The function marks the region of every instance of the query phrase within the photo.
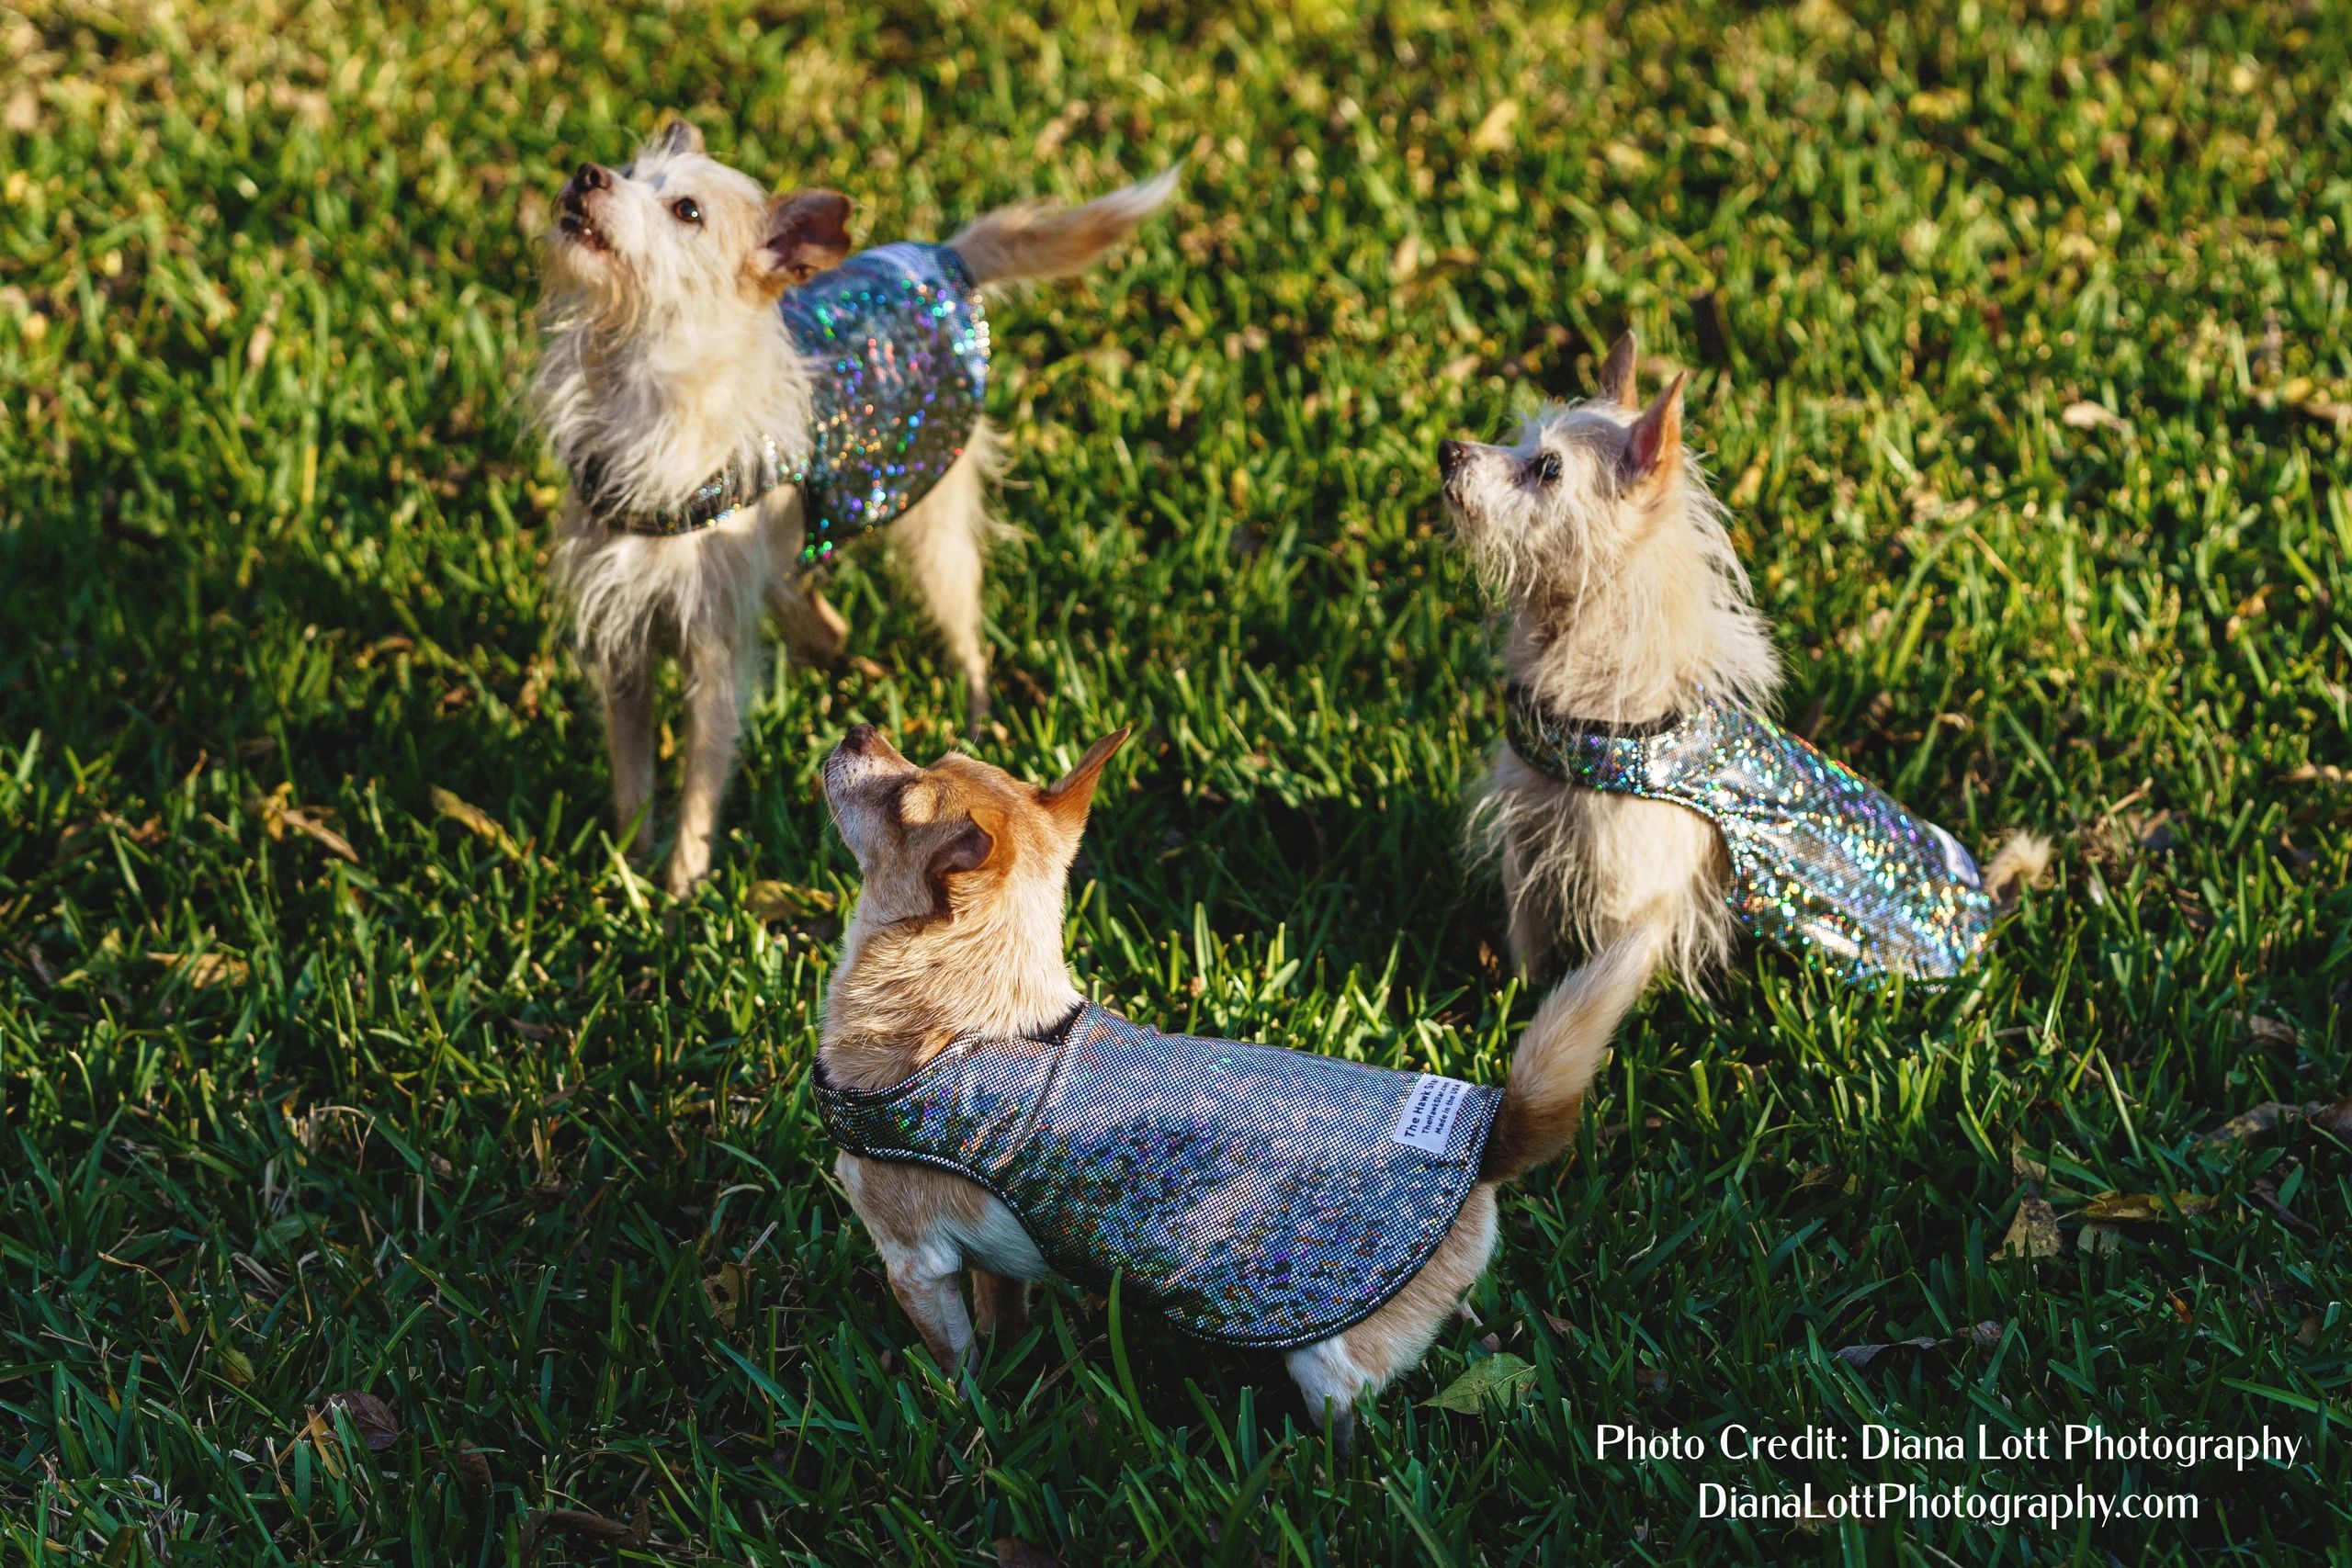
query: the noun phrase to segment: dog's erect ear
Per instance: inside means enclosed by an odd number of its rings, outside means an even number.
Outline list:
[[[1618,458],[1617,474],[1621,492],[1641,494],[1668,480],[1680,470],[1682,396],[1687,372],[1679,372],[1629,429],[1625,447]]]
[[[1597,396],[1600,400],[1610,401],[1630,412],[1640,408],[1636,388],[1637,342],[1630,328],[1619,337],[1610,351],[1600,371]]]
[[[925,871],[938,896],[940,913],[948,913],[948,884],[951,877],[1001,866],[1011,854],[1011,840],[1006,814],[995,807],[979,805],[971,810],[969,824],[933,851]]]
[[[1072,829],[1082,827],[1104,766],[1131,735],[1131,727],[1124,727],[1092,743],[1077,766],[1067,776],[1039,791],[1038,802],[1064,826]]]
[[[852,249],[846,223],[851,205],[847,197],[831,190],[815,189],[777,196],[768,205],[763,234],[753,265],[760,274],[776,288],[792,287],[842,261]]]
[[[702,132],[692,123],[682,118],[673,118],[668,122],[648,145],[648,151],[670,154],[700,154],[706,150]]]

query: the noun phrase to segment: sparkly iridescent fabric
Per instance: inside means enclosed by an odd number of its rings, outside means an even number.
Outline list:
[[[799,561],[803,570],[827,561],[842,544],[899,516],[922,498],[962,455],[980,417],[989,357],[989,333],[979,294],[960,257],[946,246],[900,242],[861,253],[785,294],[778,309],[814,374],[814,413],[807,458],[788,464],[772,436],[750,472],[729,468],[711,476],[677,505],[633,513],[603,502],[600,471],[592,464],[581,475],[583,496],[608,526],[633,533],[673,536],[711,525],[785,482],[802,485],[807,534]]]
[[[1740,705],[1711,696],[1670,725],[1631,732],[1581,725],[1552,716],[1516,687],[1508,702],[1508,741],[1523,761],[1555,779],[1600,790],[1674,802],[1706,816],[1722,833],[1735,873],[1727,897],[1753,932],[1792,948],[1817,947],[1858,976],[1889,972],[1939,979],[1955,976],[1984,945],[1995,913],[1974,862],[1950,834],[1913,814],[1886,794]]]
[[[780,308],[816,375],[816,412],[804,483],[808,533],[802,565],[820,565],[853,537],[893,520],[922,498],[963,454],[981,413],[989,358],[989,333],[979,294],[961,257],[944,245],[900,242],[861,253],[786,294]]]
[[[968,1040],[950,1047],[898,1087],[873,1093],[817,1085],[818,1111],[835,1141],[860,1156],[942,1167],[983,1184],[1009,1206],[1056,1271],[1100,1289],[1115,1271],[1181,1327],[1206,1340],[1282,1349],[1329,1337],[1369,1315],[1404,1286],[1441,1243],[1475,1183],[1500,1090],[1272,1047],[1159,1033],[1088,1003],[1057,1041]],[[1400,1141],[1400,1118],[1436,1087],[1451,1107],[1420,1146]]]

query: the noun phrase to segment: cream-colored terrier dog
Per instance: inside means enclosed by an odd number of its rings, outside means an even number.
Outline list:
[[[1596,397],[1532,416],[1512,446],[1447,441],[1439,449],[1443,491],[1464,547],[1509,610],[1503,658],[1510,686],[1511,738],[1498,748],[1472,820],[1475,848],[1500,857],[1513,956],[1524,971],[1538,971],[1564,933],[1599,943],[1636,927],[1658,933],[1661,958],[1694,987],[1728,954],[1739,919],[1780,939],[1817,946],[1857,970],[1943,975],[1973,953],[2002,896],[2046,864],[2048,844],[2027,834],[2012,836],[1982,876],[1955,841],[1760,717],[1781,678],[1769,626],[1754,605],[1718,502],[1681,442],[1682,376],[1645,407],[1635,392],[1636,344],[1628,333],[1606,357]]]
[[[827,759],[825,793],[865,881],[826,1004],[816,1091],[820,1115],[843,1150],[836,1168],[851,1203],[872,1235],[897,1297],[943,1368],[960,1367],[973,1338],[1025,1314],[1024,1282],[1057,1271],[1101,1286],[1114,1278],[1193,1335],[1229,1345],[1282,1350],[1313,1415],[1348,1429],[1351,1404],[1414,1366],[1488,1262],[1496,1243],[1496,1187],[1566,1148],[1604,1046],[1655,963],[1645,933],[1633,933],[1555,989],[1526,1031],[1501,1090],[1428,1075],[1393,1073],[1313,1054],[1158,1033],[1085,1000],[1063,952],[1066,885],[1101,772],[1126,731],[1100,740],[1065,779],[1040,788],[961,755],[919,769],[863,724]],[[957,1277],[969,1268],[976,1297],[968,1315]]]
[[[616,816],[636,856],[650,852],[655,753],[652,660],[665,646],[683,653],[689,679],[684,775],[666,886],[682,896],[705,875],[746,700],[755,680],[759,617],[773,610],[796,658],[828,663],[842,652],[846,627],[807,574],[856,533],[889,523],[896,558],[929,611],[964,678],[974,724],[989,706],[980,618],[983,557],[992,532],[982,492],[999,445],[978,412],[989,354],[982,291],[1083,270],[1169,199],[1176,172],[1069,211],[1019,206],[982,216],[944,245],[898,243],[851,255],[845,197],[821,189],[775,196],[707,154],[698,130],[679,120],[617,169],[584,163],[563,188],[545,250],[542,355],[534,387],[537,419],[571,475],[555,564],[605,709]]]

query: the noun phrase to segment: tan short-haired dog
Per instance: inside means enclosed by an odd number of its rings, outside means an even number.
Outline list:
[[[621,167],[582,163],[561,190],[545,249],[542,354],[533,386],[537,421],[571,478],[556,554],[556,575],[605,707],[616,817],[634,856],[650,852],[655,766],[654,655],[668,649],[683,655],[688,673],[684,779],[665,886],[682,896],[705,875],[756,666],[761,615],[772,611],[797,659],[829,663],[844,650],[847,626],[820,593],[814,573],[849,536],[885,525],[902,576],[933,620],[963,680],[973,723],[989,710],[980,589],[990,524],[984,488],[1001,444],[978,412],[989,368],[984,297],[1012,283],[1072,276],[1098,261],[1171,197],[1176,171],[1069,210],[1022,205],[984,214],[942,245],[901,242],[853,254],[846,197],[819,189],[775,195],[708,155],[695,127],[675,120]]]
[[[816,1090],[820,1113],[842,1147],[838,1176],[881,1255],[894,1292],[942,1367],[960,1366],[973,1337],[1026,1314],[1023,1282],[1057,1271],[1100,1286],[1114,1277],[1193,1334],[1228,1345],[1281,1349],[1312,1414],[1348,1429],[1352,1404],[1413,1367],[1488,1262],[1496,1243],[1496,1187],[1566,1148],[1606,1043],[1654,962],[1647,937],[1635,932],[1561,984],[1530,1023],[1501,1089],[1432,1076],[1395,1073],[1306,1053],[1157,1033],[1085,1000],[1062,950],[1067,878],[1102,771],[1126,731],[1099,740],[1068,776],[1043,788],[958,754],[921,769],[863,724],[827,759],[825,793],[865,881],[827,1000]],[[968,1315],[957,1276],[973,1269],[975,1301]]]

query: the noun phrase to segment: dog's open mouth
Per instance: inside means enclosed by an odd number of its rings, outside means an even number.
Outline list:
[[[560,213],[557,223],[558,231],[572,243],[591,251],[609,254],[609,242],[582,208],[567,203]]]

